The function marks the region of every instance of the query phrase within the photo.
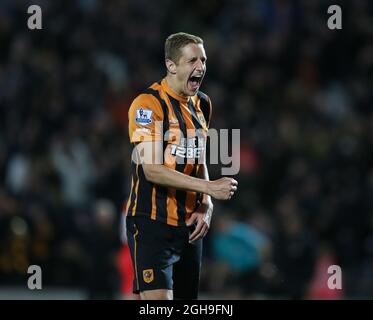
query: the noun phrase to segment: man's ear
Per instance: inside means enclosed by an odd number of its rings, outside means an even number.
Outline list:
[[[172,74],[176,74],[176,65],[172,60],[168,59],[166,59],[165,62],[168,72]]]

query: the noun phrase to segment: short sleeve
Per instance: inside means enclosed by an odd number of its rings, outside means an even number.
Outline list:
[[[162,109],[160,105],[151,95],[147,94],[142,94],[136,98],[131,105],[128,113],[129,125],[129,137],[131,143],[147,141],[158,141],[163,140],[162,129],[163,117],[163,113]]]

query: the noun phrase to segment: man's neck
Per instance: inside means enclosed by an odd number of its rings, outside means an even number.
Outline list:
[[[182,97],[188,98],[187,97],[185,94],[184,95],[178,86],[177,83],[176,79],[171,75],[169,74],[167,74],[166,78],[165,78],[169,87],[173,92]]]

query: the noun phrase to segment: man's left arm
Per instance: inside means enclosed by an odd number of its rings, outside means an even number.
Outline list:
[[[193,242],[202,238],[206,235],[209,229],[213,210],[213,204],[211,198],[211,196],[207,194],[203,194],[202,201],[200,205],[187,221],[187,225],[189,226],[196,223],[196,227],[194,231],[189,238],[189,242]],[[209,180],[209,176],[206,164],[200,164],[197,173],[197,177],[205,180]]]

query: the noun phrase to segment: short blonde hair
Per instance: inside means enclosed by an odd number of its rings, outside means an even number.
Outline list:
[[[171,60],[175,63],[177,64],[178,63],[181,56],[181,50],[182,48],[190,43],[199,44],[203,44],[203,40],[199,37],[194,35],[182,32],[172,34],[166,39],[165,44],[165,59],[167,59]]]

